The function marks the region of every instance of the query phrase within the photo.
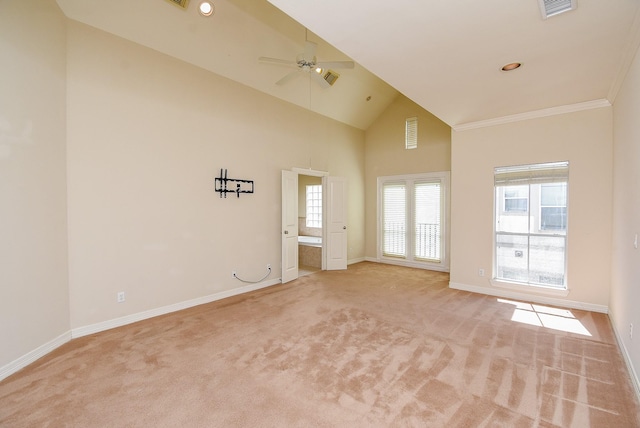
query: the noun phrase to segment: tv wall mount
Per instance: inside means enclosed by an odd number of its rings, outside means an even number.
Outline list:
[[[220,169],[220,176],[215,178],[215,191],[220,193],[220,198],[226,198],[228,193],[235,193],[238,199],[241,193],[254,193],[254,184],[253,180],[233,179],[227,177],[227,169]]]

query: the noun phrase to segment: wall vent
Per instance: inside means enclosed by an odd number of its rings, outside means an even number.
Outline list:
[[[189,2],[189,0],[166,0],[169,2],[181,8],[186,10]]]
[[[559,14],[565,12],[573,10],[577,7],[577,0],[538,0],[543,19],[547,19],[548,18]]]
[[[336,81],[340,76],[339,74],[334,71],[330,70],[328,70],[323,77],[332,87]]]

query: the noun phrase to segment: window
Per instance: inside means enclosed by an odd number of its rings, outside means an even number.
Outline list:
[[[406,149],[413,149],[417,148],[417,143],[418,121],[417,117],[406,118],[405,131],[405,145]]]
[[[429,265],[433,268],[443,270],[447,269],[444,247],[445,237],[444,210],[448,186],[448,173],[434,173],[392,177],[382,177],[378,178],[379,200],[379,242],[378,257],[387,261],[412,266],[422,266]]]
[[[515,212],[528,213],[528,206],[529,190],[528,186],[513,186],[505,189],[504,194],[504,212]]]
[[[540,230],[566,230],[567,198],[566,183],[557,183],[555,184],[549,184],[541,185],[540,220]]]
[[[322,185],[306,185],[306,227],[321,228],[322,226]]]
[[[520,283],[566,289],[567,194],[568,190],[568,162],[552,163],[496,168],[494,173],[495,193],[495,270],[495,279]]]

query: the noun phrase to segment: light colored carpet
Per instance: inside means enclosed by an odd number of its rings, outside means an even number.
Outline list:
[[[607,315],[573,310],[569,311],[501,301],[497,298],[448,289],[448,274],[365,262],[350,266],[347,271],[319,272],[286,284],[174,313],[72,341],[0,383],[0,427],[15,427],[511,427],[640,427],[639,407]]]

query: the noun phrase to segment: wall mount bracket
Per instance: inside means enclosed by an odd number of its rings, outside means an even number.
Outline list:
[[[215,191],[220,193],[220,198],[226,198],[228,193],[235,193],[239,199],[240,193],[254,193],[254,184],[253,180],[235,179],[231,179],[227,177],[227,169],[220,169],[220,176],[215,178]]]

